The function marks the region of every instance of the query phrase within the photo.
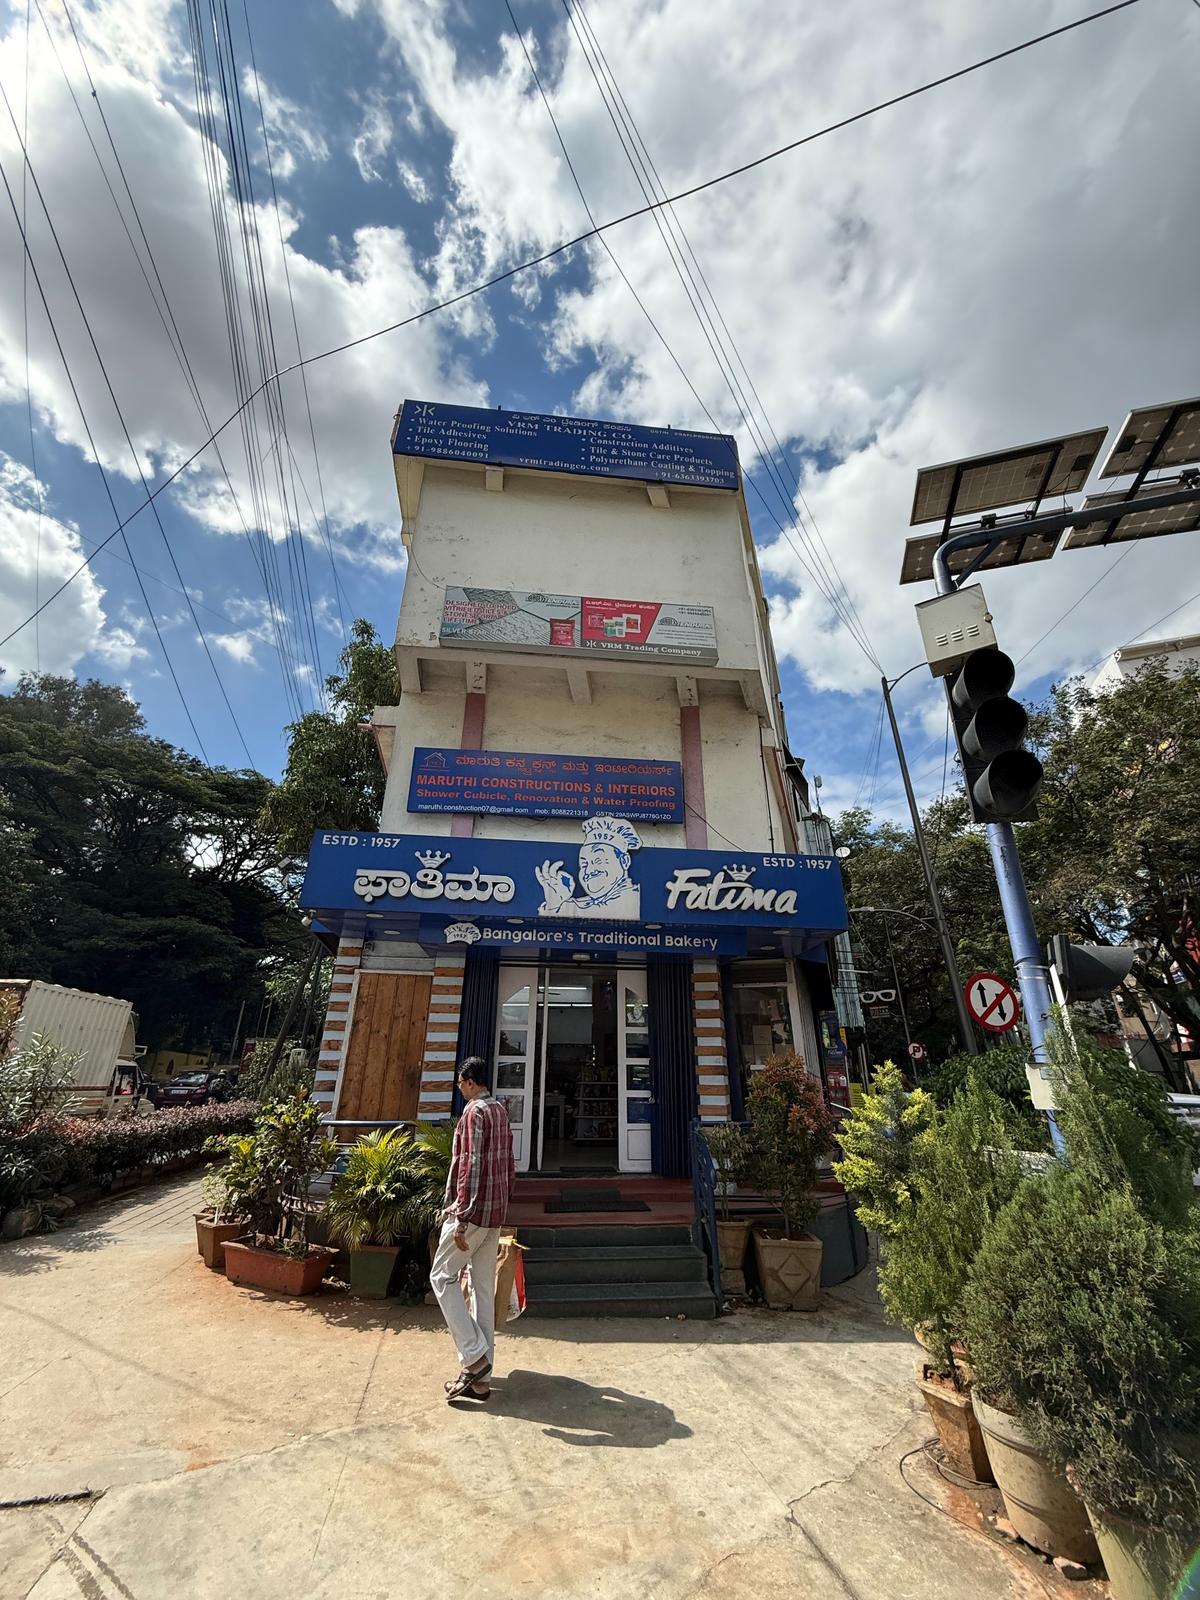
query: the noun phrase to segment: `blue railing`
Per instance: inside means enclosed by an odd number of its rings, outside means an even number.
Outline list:
[[[709,1265],[709,1275],[719,1313],[723,1303],[720,1266],[720,1252],[716,1208],[716,1167],[698,1119],[691,1123],[691,1149],[696,1242],[707,1254]]]

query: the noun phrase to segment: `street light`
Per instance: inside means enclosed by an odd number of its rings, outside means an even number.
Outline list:
[[[939,533],[910,537],[906,545],[900,583],[933,577],[939,597],[954,596],[975,571],[1053,557],[1064,530],[1071,529],[1068,548],[1157,536],[1200,528],[1200,421],[1200,398],[1131,411],[1099,475],[1132,478],[1125,490],[1088,497],[1080,507],[1041,513],[1042,500],[1080,491],[1088,479],[1108,430],[1100,428],[924,469],[918,473],[910,524],[941,521]],[[1052,1004],[1046,966],[1039,947],[1011,820],[988,820],[986,830],[1037,1067],[1047,1065],[1045,1039]],[[1177,478],[1146,483],[1148,473],[1165,468],[1182,468]],[[1053,1114],[1047,1112],[1053,1141],[1060,1154],[1064,1146]],[[954,523],[964,513],[977,514],[978,521]],[[936,675],[947,670],[945,661],[930,666]]]

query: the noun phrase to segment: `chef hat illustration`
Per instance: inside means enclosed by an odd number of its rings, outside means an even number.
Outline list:
[[[585,820],[581,826],[586,842],[611,846],[628,855],[641,847],[641,840],[633,826],[625,819],[606,816],[595,816]]]

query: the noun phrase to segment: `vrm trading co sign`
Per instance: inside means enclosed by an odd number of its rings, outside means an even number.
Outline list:
[[[582,843],[568,851],[561,842],[416,836],[411,834],[319,833],[314,836],[300,905],[325,921],[344,922],[346,912],[402,917],[438,915],[452,922],[511,919],[701,927],[764,927],[805,935],[805,943],[818,943],[845,929],[847,922],[840,872],[830,857],[644,848],[636,828],[625,818],[598,815],[582,822]]]

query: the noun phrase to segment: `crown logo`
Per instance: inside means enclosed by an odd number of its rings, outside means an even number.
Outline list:
[[[725,868],[725,875],[734,882],[743,883],[748,881],[756,869],[752,866],[742,865],[733,865]]]
[[[435,870],[441,866],[450,859],[450,853],[433,850],[415,852],[416,858],[425,868]]]

